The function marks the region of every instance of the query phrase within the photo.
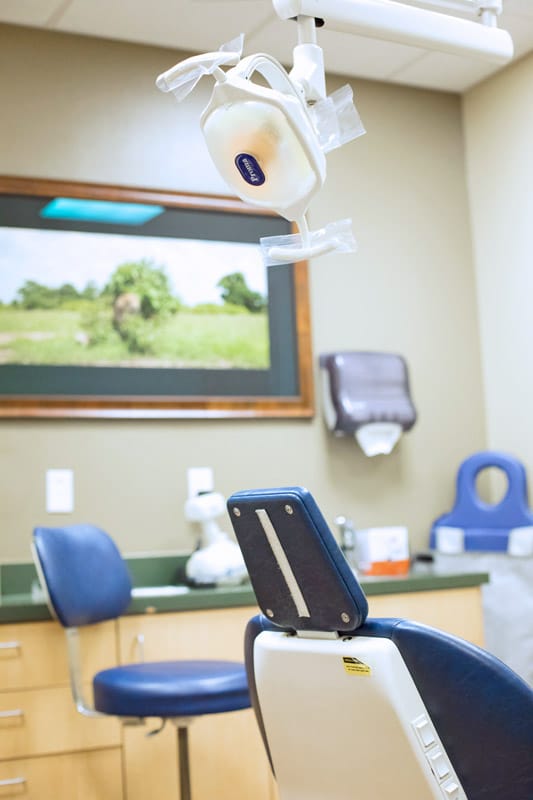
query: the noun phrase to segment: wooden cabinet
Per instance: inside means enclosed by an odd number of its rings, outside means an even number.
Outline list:
[[[148,720],[144,726],[121,726],[117,720],[88,718],[77,714],[70,693],[65,634],[55,621],[0,625],[0,799],[20,797],[29,800],[132,800],[179,798],[176,732],[172,723],[154,737],[146,734],[160,726],[160,719]],[[186,659],[225,659],[243,661],[243,631],[255,608],[239,608],[136,615],[80,630],[84,681],[89,685],[96,671],[115,664],[143,660]],[[252,710],[195,718],[190,727],[191,780],[194,800],[276,800],[277,792]],[[481,593],[479,587],[369,596],[370,616],[401,617],[423,622],[479,644],[483,643]]]
[[[122,800],[121,754],[120,724],[114,719],[93,719],[81,716],[76,710],[70,693],[65,633],[54,621],[0,626],[0,798],[21,797],[42,800],[95,800],[105,796],[107,800]],[[95,671],[117,663],[114,623],[107,624],[87,628],[82,631],[82,648],[84,656],[83,674],[88,684]]]
[[[0,691],[48,686],[62,686],[69,685],[69,675],[66,639],[64,630],[57,622],[44,622],[9,624],[0,624]],[[117,663],[115,632],[114,622],[104,624],[84,627],[80,632],[83,674],[84,679],[90,682],[95,672]]]
[[[190,751],[192,794],[195,800],[271,800],[274,796],[274,782],[252,710],[197,717],[190,726]],[[138,659],[139,637],[144,639],[144,660],[177,659],[216,659],[243,660],[243,636],[246,623],[255,612],[253,607],[125,617],[119,621],[119,651],[123,663]],[[175,727],[168,725],[164,732],[146,739],[147,728],[123,728],[123,736],[127,800],[144,800],[148,797],[179,798]],[[157,720],[151,720],[153,727],[157,727]]]
[[[252,711],[202,717],[194,721],[190,730],[191,780],[194,800],[274,800],[277,796],[275,785]],[[246,623],[256,613],[253,607],[123,617],[119,622],[119,657],[122,664],[138,660],[143,652],[144,660],[217,658],[243,660],[243,636]],[[480,588],[470,588],[369,596],[370,615],[378,617],[403,617],[431,625],[481,645],[484,640]],[[179,797],[175,729],[170,725],[161,734],[147,739],[146,732],[151,728],[123,728],[125,775],[128,800],[142,800],[151,795],[155,797]],[[153,729],[158,726],[158,720],[150,720]]]
[[[0,800],[15,798],[22,798],[26,800],[92,800],[123,800],[120,749],[108,749],[64,754],[39,758],[19,758],[15,760],[0,761]]]
[[[399,617],[426,624],[467,640],[479,646],[484,644],[481,592],[479,587],[471,588],[444,589],[436,591],[426,591],[387,595],[370,596],[368,600],[369,604],[369,617]]]

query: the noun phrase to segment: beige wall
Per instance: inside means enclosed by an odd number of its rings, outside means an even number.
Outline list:
[[[186,467],[208,465],[214,467],[218,489],[226,494],[241,488],[300,483],[312,489],[330,522],[339,513],[351,514],[358,525],[403,523],[409,525],[414,548],[425,546],[431,519],[451,506],[455,470],[462,457],[484,445],[484,419],[475,295],[464,171],[460,100],[456,96],[352,80],[369,135],[329,156],[329,182],[312,207],[312,225],[351,216],[361,246],[357,255],[319,259],[310,266],[314,354],[334,349],[382,349],[400,352],[408,359],[419,422],[391,456],[368,460],[353,441],[332,439],[324,429],[319,403],[314,421],[0,421],[0,559],[26,559],[33,525],[93,520],[111,532],[125,551],[192,549],[194,534],[183,522]],[[0,173],[220,192],[222,187],[206,159],[198,133],[198,113],[209,87],[180,107],[154,89],[154,77],[179,57],[170,51],[0,26]],[[44,505],[44,474],[47,467],[72,467],[76,475],[76,512],[70,516],[46,516]]]
[[[533,443],[530,432],[533,397],[532,345],[533,339],[533,55],[529,55],[464,96],[464,121],[476,273],[477,279],[487,424],[487,442],[490,447],[511,452],[523,461],[531,477],[533,473]]]

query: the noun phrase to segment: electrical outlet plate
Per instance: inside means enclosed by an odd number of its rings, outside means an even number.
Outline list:
[[[187,469],[187,473],[188,500],[189,499],[202,493],[214,491],[214,476],[213,469],[209,467],[195,467]]]
[[[48,469],[46,472],[46,513],[72,513],[74,509],[74,477],[73,470],[69,469]]]

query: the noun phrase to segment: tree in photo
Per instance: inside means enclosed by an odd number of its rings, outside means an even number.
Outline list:
[[[113,309],[113,326],[127,345],[130,352],[144,354],[152,352],[155,332],[155,323],[159,322],[171,313],[175,313],[179,308],[179,302],[172,294],[168,277],[163,268],[156,266],[148,260],[143,259],[136,262],[127,262],[116,268],[102,294],[111,298]]]
[[[76,290],[72,284],[64,284],[57,288],[49,287],[32,280],[28,280],[19,288],[13,306],[28,310],[46,310],[59,308],[65,301],[69,301],[75,299],[79,296]]]
[[[264,296],[248,287],[243,273],[239,272],[234,272],[223,277],[218,281],[217,286],[222,289],[221,297],[225,304],[244,307],[249,311],[253,313],[258,313],[266,310],[267,302]]]

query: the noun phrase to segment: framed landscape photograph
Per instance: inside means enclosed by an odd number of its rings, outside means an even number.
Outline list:
[[[307,263],[264,267],[258,239],[292,232],[290,223],[275,215],[253,209],[237,199],[134,188],[0,176],[0,416],[153,418],[206,417],[309,417],[313,415],[312,367]]]

